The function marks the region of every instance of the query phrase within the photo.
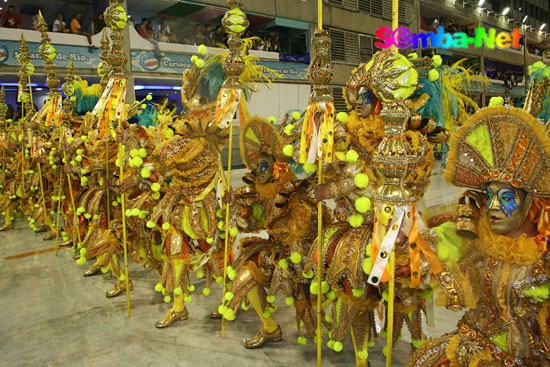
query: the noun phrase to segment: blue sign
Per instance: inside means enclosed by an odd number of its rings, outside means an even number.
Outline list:
[[[78,46],[53,44],[56,50],[56,57],[54,60],[55,65],[59,67],[67,67],[72,56],[75,68],[88,69],[96,69],[101,61],[99,57],[99,51],[93,50],[86,46]],[[17,57],[20,51],[20,44],[16,41],[0,41],[0,65],[18,66],[19,64]],[[37,43],[28,42],[30,61],[36,67],[44,66],[44,61],[40,56],[38,51],[41,44]]]
[[[166,53],[164,58],[157,59],[153,53],[149,52],[136,51],[132,50],[131,55],[133,72],[153,72],[179,74],[192,67],[191,55],[185,54]],[[257,64],[265,66],[281,74],[283,79],[292,80],[307,80],[307,69],[308,65],[299,63],[292,63],[273,61],[265,61],[261,60]]]

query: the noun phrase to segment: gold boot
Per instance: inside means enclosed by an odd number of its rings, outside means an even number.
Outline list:
[[[106,292],[106,297],[108,298],[112,298],[117,296],[126,291],[126,282],[124,281],[118,281],[114,286],[112,290]],[[132,280],[129,280],[129,290],[132,291],[133,289],[133,284]]]
[[[53,239],[56,238],[56,233],[51,231],[43,238],[44,241],[48,241]]]
[[[40,233],[45,232],[49,230],[49,227],[46,225],[41,225],[41,226],[37,228],[34,232],[36,233]]]
[[[10,230],[14,229],[14,225],[12,224],[5,224],[0,227],[0,231],[4,231],[9,229]]]
[[[282,340],[282,331],[279,325],[277,329],[272,332],[267,332],[266,328],[262,328],[255,336],[250,339],[245,339],[243,342],[243,346],[248,349],[254,349],[259,348],[267,342],[278,342]]]
[[[100,272],[101,268],[101,267],[96,261],[87,271],[83,271],[82,275],[85,277],[93,276],[94,275]]]
[[[222,317],[222,315],[216,310],[214,310],[209,313],[209,317],[212,319],[221,319]]]
[[[172,308],[167,313],[165,317],[160,320],[156,321],[155,326],[158,328],[165,328],[171,326],[174,322],[179,320],[183,321],[187,319],[188,319],[188,311],[186,307],[184,307],[183,311],[179,312],[175,312]]]

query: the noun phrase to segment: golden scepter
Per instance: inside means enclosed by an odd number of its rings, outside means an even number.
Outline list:
[[[224,71],[227,76],[219,93],[225,93],[231,97],[227,99],[218,98],[218,104],[216,109],[215,124],[221,128],[229,127],[229,131],[227,184],[226,191],[229,194],[231,187],[232,151],[233,147],[232,143],[233,137],[233,118],[242,94],[243,87],[239,80],[239,76],[243,73],[245,67],[241,36],[248,27],[249,23],[244,13],[239,9],[243,2],[240,0],[228,0],[228,4],[231,9],[225,13],[222,22],[225,32],[229,34],[228,47],[229,45],[229,54],[224,60],[222,66]],[[229,241],[229,222],[230,202],[225,204],[225,232],[224,255],[223,290],[225,296],[227,289],[227,276]],[[225,337],[225,317],[222,313],[221,339]]]

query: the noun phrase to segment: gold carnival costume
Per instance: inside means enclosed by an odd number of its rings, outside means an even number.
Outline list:
[[[547,127],[535,118],[541,109],[540,100],[545,93],[547,82],[542,78],[532,82],[525,108],[534,115],[514,107],[495,106],[484,108],[469,118],[451,140],[448,165],[444,176],[450,184],[471,189],[459,200],[458,219],[456,223],[446,223],[437,228],[438,254],[445,267],[439,276],[440,294],[439,303],[451,309],[469,308],[458,324],[458,330],[438,338],[428,340],[412,355],[408,366],[484,367],[509,366],[547,366],[550,362],[550,315],[548,237],[550,227],[548,222],[550,189],[547,173],[550,167],[550,140]]]

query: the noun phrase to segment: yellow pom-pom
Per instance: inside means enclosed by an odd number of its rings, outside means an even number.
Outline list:
[[[86,248],[82,248],[81,250],[80,248],[80,254],[81,256],[85,256],[87,252],[87,249]]]
[[[291,306],[294,305],[295,299],[292,297],[285,297],[285,303],[287,306]]]
[[[268,122],[272,123],[270,124],[274,124],[278,121],[277,120],[274,116],[270,116],[268,119]]]
[[[147,228],[153,228],[155,227],[155,223],[151,221],[148,221],[146,224]]]
[[[432,58],[432,63],[434,67],[439,67],[442,63],[442,57],[439,55],[434,55]]]
[[[74,143],[74,138],[71,137],[67,139],[67,142],[70,144]]]
[[[232,227],[229,232],[231,237],[237,237],[237,236],[239,233],[238,229],[236,227]]]
[[[234,298],[234,294],[233,293],[228,291],[228,292],[225,293],[224,298],[225,300],[230,301]]]
[[[85,213],[84,216],[86,219],[89,219],[93,216],[89,213]]]
[[[371,200],[367,197],[361,197],[357,199],[356,198],[354,205],[355,209],[360,213],[365,213],[372,210],[372,204]]]
[[[86,262],[86,258],[84,257],[80,257],[80,259],[78,259],[76,263],[77,263],[77,265],[81,266],[85,264]]]
[[[175,288],[174,290],[174,294],[178,295],[182,295],[183,293],[183,289],[180,287],[182,286]]]
[[[388,301],[388,293],[385,289],[382,293],[382,298],[386,301]]]
[[[332,300],[336,298],[336,294],[335,290],[331,290],[327,295],[327,298]]]
[[[121,274],[119,278],[118,277],[119,281],[124,281],[126,280],[126,276],[123,274]]]
[[[220,231],[224,230],[225,226],[225,222],[224,221],[220,221],[219,223],[218,221],[218,228]]]
[[[188,295],[184,297],[184,301],[185,303],[189,303],[192,302],[192,297]]]
[[[244,304],[246,303],[242,303],[241,306],[241,308],[245,311],[247,311],[250,307],[251,306]]]
[[[170,223],[166,222],[162,224],[162,229],[165,230],[165,231],[170,229]]]
[[[418,54],[416,53],[410,53],[409,52],[408,57],[410,60],[414,60],[418,59]]]
[[[140,167],[143,163],[143,161],[141,157],[137,156],[132,159],[133,163],[134,166],[136,167]]]
[[[350,116],[345,112],[339,112],[336,117],[337,120],[346,125],[349,120]]]
[[[271,295],[266,297],[267,302],[272,303],[275,301],[275,296]]]
[[[195,63],[199,58],[198,56],[194,55],[191,57],[191,62]]]
[[[359,154],[354,150],[349,150],[346,154],[346,161],[350,162],[354,162],[358,160],[359,156]]]
[[[366,360],[368,357],[368,352],[365,348],[364,350],[362,350],[357,353],[357,357],[361,360]]]
[[[354,182],[356,186],[357,187],[361,189],[365,188],[368,186],[369,180],[369,176],[363,173],[359,173],[354,176]]]
[[[288,269],[288,267],[289,265],[287,260],[283,258],[284,259],[280,259],[278,262],[279,267],[284,270]]]
[[[307,343],[307,338],[303,336],[299,336],[297,339],[297,343],[301,345],[306,345]]]
[[[203,295],[206,296],[210,295],[211,290],[209,289],[211,288],[204,288],[202,291]]]
[[[286,126],[285,125],[284,132],[285,134],[289,136],[292,135],[292,132],[295,127],[295,125],[294,124],[290,124]]]
[[[313,270],[310,270],[308,273],[302,272],[302,275],[305,277],[303,278],[309,279],[313,278],[314,274]]]
[[[205,65],[205,61],[201,59],[199,59],[195,61],[195,65],[200,69],[204,67]]]
[[[293,112],[292,113],[292,119],[296,121],[300,119],[301,117],[301,116],[300,112],[295,111]]]
[[[171,297],[168,295],[167,294],[164,298],[164,302],[167,303],[169,303],[171,301]]]
[[[149,94],[146,96],[146,100],[149,101],[151,101],[153,97],[151,96],[153,95]]]
[[[363,222],[363,215],[359,214],[354,214],[349,218],[349,222],[352,227],[356,228],[361,226]]]
[[[223,282],[223,277],[217,277],[216,279],[216,283],[218,284],[222,284]]]
[[[272,314],[271,313],[269,310],[265,310],[263,313],[263,317],[267,319],[271,317]]]
[[[147,217],[148,213],[147,211],[143,210],[141,210],[138,215],[140,219],[145,219]]]
[[[422,344],[423,342],[423,340],[417,339],[412,339],[412,343],[414,347],[418,349]]]
[[[504,98],[500,96],[495,96],[497,97],[491,97],[489,104],[489,106],[503,106],[504,104]]]
[[[433,69],[428,72],[428,76],[429,80],[433,82],[439,79],[439,72],[437,70]]]
[[[337,341],[336,340],[333,346],[333,350],[337,352],[341,352],[343,349],[343,344],[341,342]]]
[[[333,340],[329,340],[327,343],[327,347],[330,349],[334,349],[334,345],[335,341]]]
[[[204,45],[200,45],[199,47],[198,45],[198,50],[199,54],[204,56],[205,55],[207,54],[207,47]]]
[[[163,132],[165,132],[165,136],[168,140],[169,139],[174,135],[174,131],[172,129],[168,128]]]
[[[330,290],[330,286],[329,285],[326,281],[322,281],[322,285],[321,289],[322,293],[326,293]]]
[[[131,216],[139,216],[140,212],[140,209],[138,208],[134,208],[132,209],[131,210]]]
[[[155,192],[156,192],[160,191],[161,185],[158,183],[156,182],[151,185],[151,190]]]
[[[355,297],[360,297],[364,295],[365,291],[364,287],[357,289],[352,289],[352,295]]]
[[[343,152],[338,151],[334,153],[335,157],[339,160],[341,161],[345,161],[346,159],[346,154]]]
[[[292,145],[285,145],[283,148],[283,153],[285,156],[292,157],[294,153],[294,146]]]
[[[302,255],[297,252],[293,252],[290,257],[291,262],[295,264],[297,264],[301,262],[302,260]]]
[[[370,339],[372,340],[369,340],[368,345],[369,348],[373,348],[375,346],[375,342],[374,339]]]
[[[162,292],[163,288],[163,286],[160,282],[156,284],[154,289],[155,289],[156,292]]]
[[[313,163],[305,163],[304,165],[304,169],[306,173],[310,174],[316,172],[317,168],[317,165]]]
[[[318,282],[317,281],[313,281],[310,285],[310,293],[314,295],[317,295],[319,290]]]
[[[138,154],[138,149],[131,149],[130,152],[130,156],[133,158],[137,156]]]
[[[152,195],[151,195],[154,200],[158,200],[160,197],[160,192],[153,192]]]
[[[372,258],[370,257],[366,257],[368,258],[363,259],[362,266],[362,268],[365,274],[369,275],[371,272],[373,264]]]
[[[83,142],[87,142],[88,141],[88,137],[84,135],[84,136],[81,137],[81,139]]]
[[[138,151],[138,156],[141,158],[145,158],[147,155],[147,150],[144,148],[140,148]]]
[[[331,323],[333,321],[333,317],[332,314],[328,313],[325,316],[325,321],[329,323]]]
[[[105,274],[109,271],[109,269],[105,267],[102,267],[101,270],[102,273]]]
[[[387,356],[387,347],[386,345],[383,349],[383,351],[382,351],[384,356]]]
[[[231,321],[235,320],[235,315],[233,310],[229,308],[224,312],[224,314],[223,315],[226,320]]]

